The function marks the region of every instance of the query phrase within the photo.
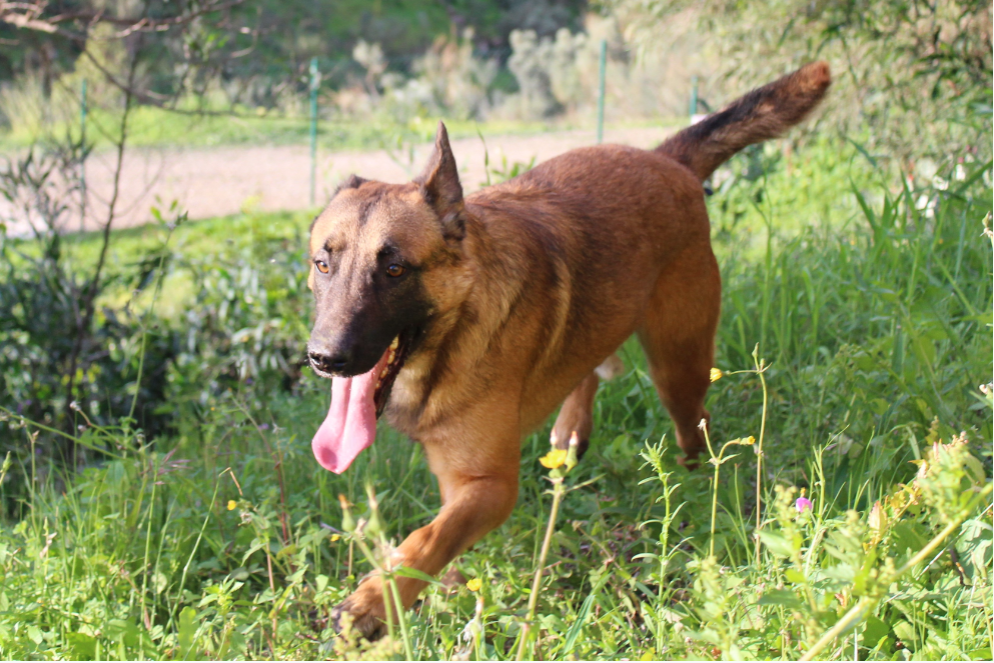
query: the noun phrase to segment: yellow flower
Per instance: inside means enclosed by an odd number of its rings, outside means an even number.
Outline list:
[[[561,467],[566,461],[568,451],[561,449],[552,449],[548,454],[540,459],[540,463],[545,467],[549,469],[555,469]]]
[[[237,508],[237,502],[234,500],[229,500],[227,504],[227,510],[231,511]]]
[[[331,542],[335,542],[339,540],[340,540],[341,536],[337,533],[333,533],[330,537]]]
[[[720,369],[716,368],[710,368],[710,382],[715,382],[723,377],[723,373]]]
[[[471,592],[475,592],[479,591],[482,587],[482,580],[479,578],[474,578],[467,581],[466,586]]]

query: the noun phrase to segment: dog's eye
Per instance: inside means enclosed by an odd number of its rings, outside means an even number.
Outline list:
[[[329,266],[326,262],[319,260],[315,260],[314,263],[320,272],[326,274],[329,272]]]
[[[403,266],[398,264],[390,264],[386,270],[387,274],[392,277],[398,277],[402,275],[405,271]]]

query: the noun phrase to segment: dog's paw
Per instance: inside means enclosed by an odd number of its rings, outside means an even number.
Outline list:
[[[374,580],[368,580],[355,592],[339,605],[333,609],[330,616],[332,628],[340,634],[344,634],[350,629],[355,633],[372,642],[386,634],[384,605],[379,583]]]
[[[577,458],[581,460],[589,446],[589,440],[587,436],[581,437],[576,430],[570,430],[569,425],[561,426],[558,420],[550,436],[550,442],[552,447],[559,449],[568,451],[573,437],[577,436]]]
[[[599,365],[595,370],[596,373],[602,380],[609,381],[621,376],[627,371],[624,363],[617,354],[612,354]]]

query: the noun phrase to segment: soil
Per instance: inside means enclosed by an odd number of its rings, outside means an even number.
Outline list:
[[[167,211],[174,200],[193,220],[229,215],[248,209],[267,211],[301,210],[317,207],[328,198],[340,180],[352,173],[387,182],[406,182],[419,172],[432,146],[426,143],[397,154],[383,150],[365,151],[318,152],[316,202],[310,200],[310,159],[308,146],[235,146],[205,149],[165,148],[132,149],[126,153],[114,228],[140,225],[152,221],[151,208],[156,205],[168,220]],[[528,136],[512,135],[485,137],[492,171],[506,169],[517,162],[528,163],[534,158],[536,164],[576,147],[594,144],[595,137],[592,131],[561,131]],[[88,197],[85,230],[103,228],[113,187],[114,152],[93,153],[86,163]],[[484,144],[478,137],[453,141],[452,145],[467,194],[486,185]],[[605,142],[648,148],[656,145],[673,130],[666,128],[630,128],[605,131]],[[7,225],[11,236],[26,236],[32,234],[26,220]],[[77,213],[68,221],[66,230],[79,230],[80,219]],[[10,217],[9,210],[0,208],[0,217]]]

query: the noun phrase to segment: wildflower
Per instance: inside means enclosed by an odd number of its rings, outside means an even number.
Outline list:
[[[227,510],[230,511],[234,510],[237,506],[237,502],[234,500],[229,500],[227,503]]]
[[[330,537],[331,542],[337,542],[341,538],[340,534],[334,533],[333,532]]]
[[[710,369],[710,382],[715,382],[723,377],[723,372],[719,369],[715,367]]]
[[[555,469],[561,467],[566,461],[568,451],[561,449],[553,449],[543,457],[539,459],[541,464],[548,469]]]
[[[478,592],[482,587],[482,580],[479,578],[473,578],[466,582],[466,587],[472,592]]]
[[[797,499],[795,503],[795,507],[799,513],[804,513],[804,512],[812,509],[813,503],[809,499],[802,495]]]

